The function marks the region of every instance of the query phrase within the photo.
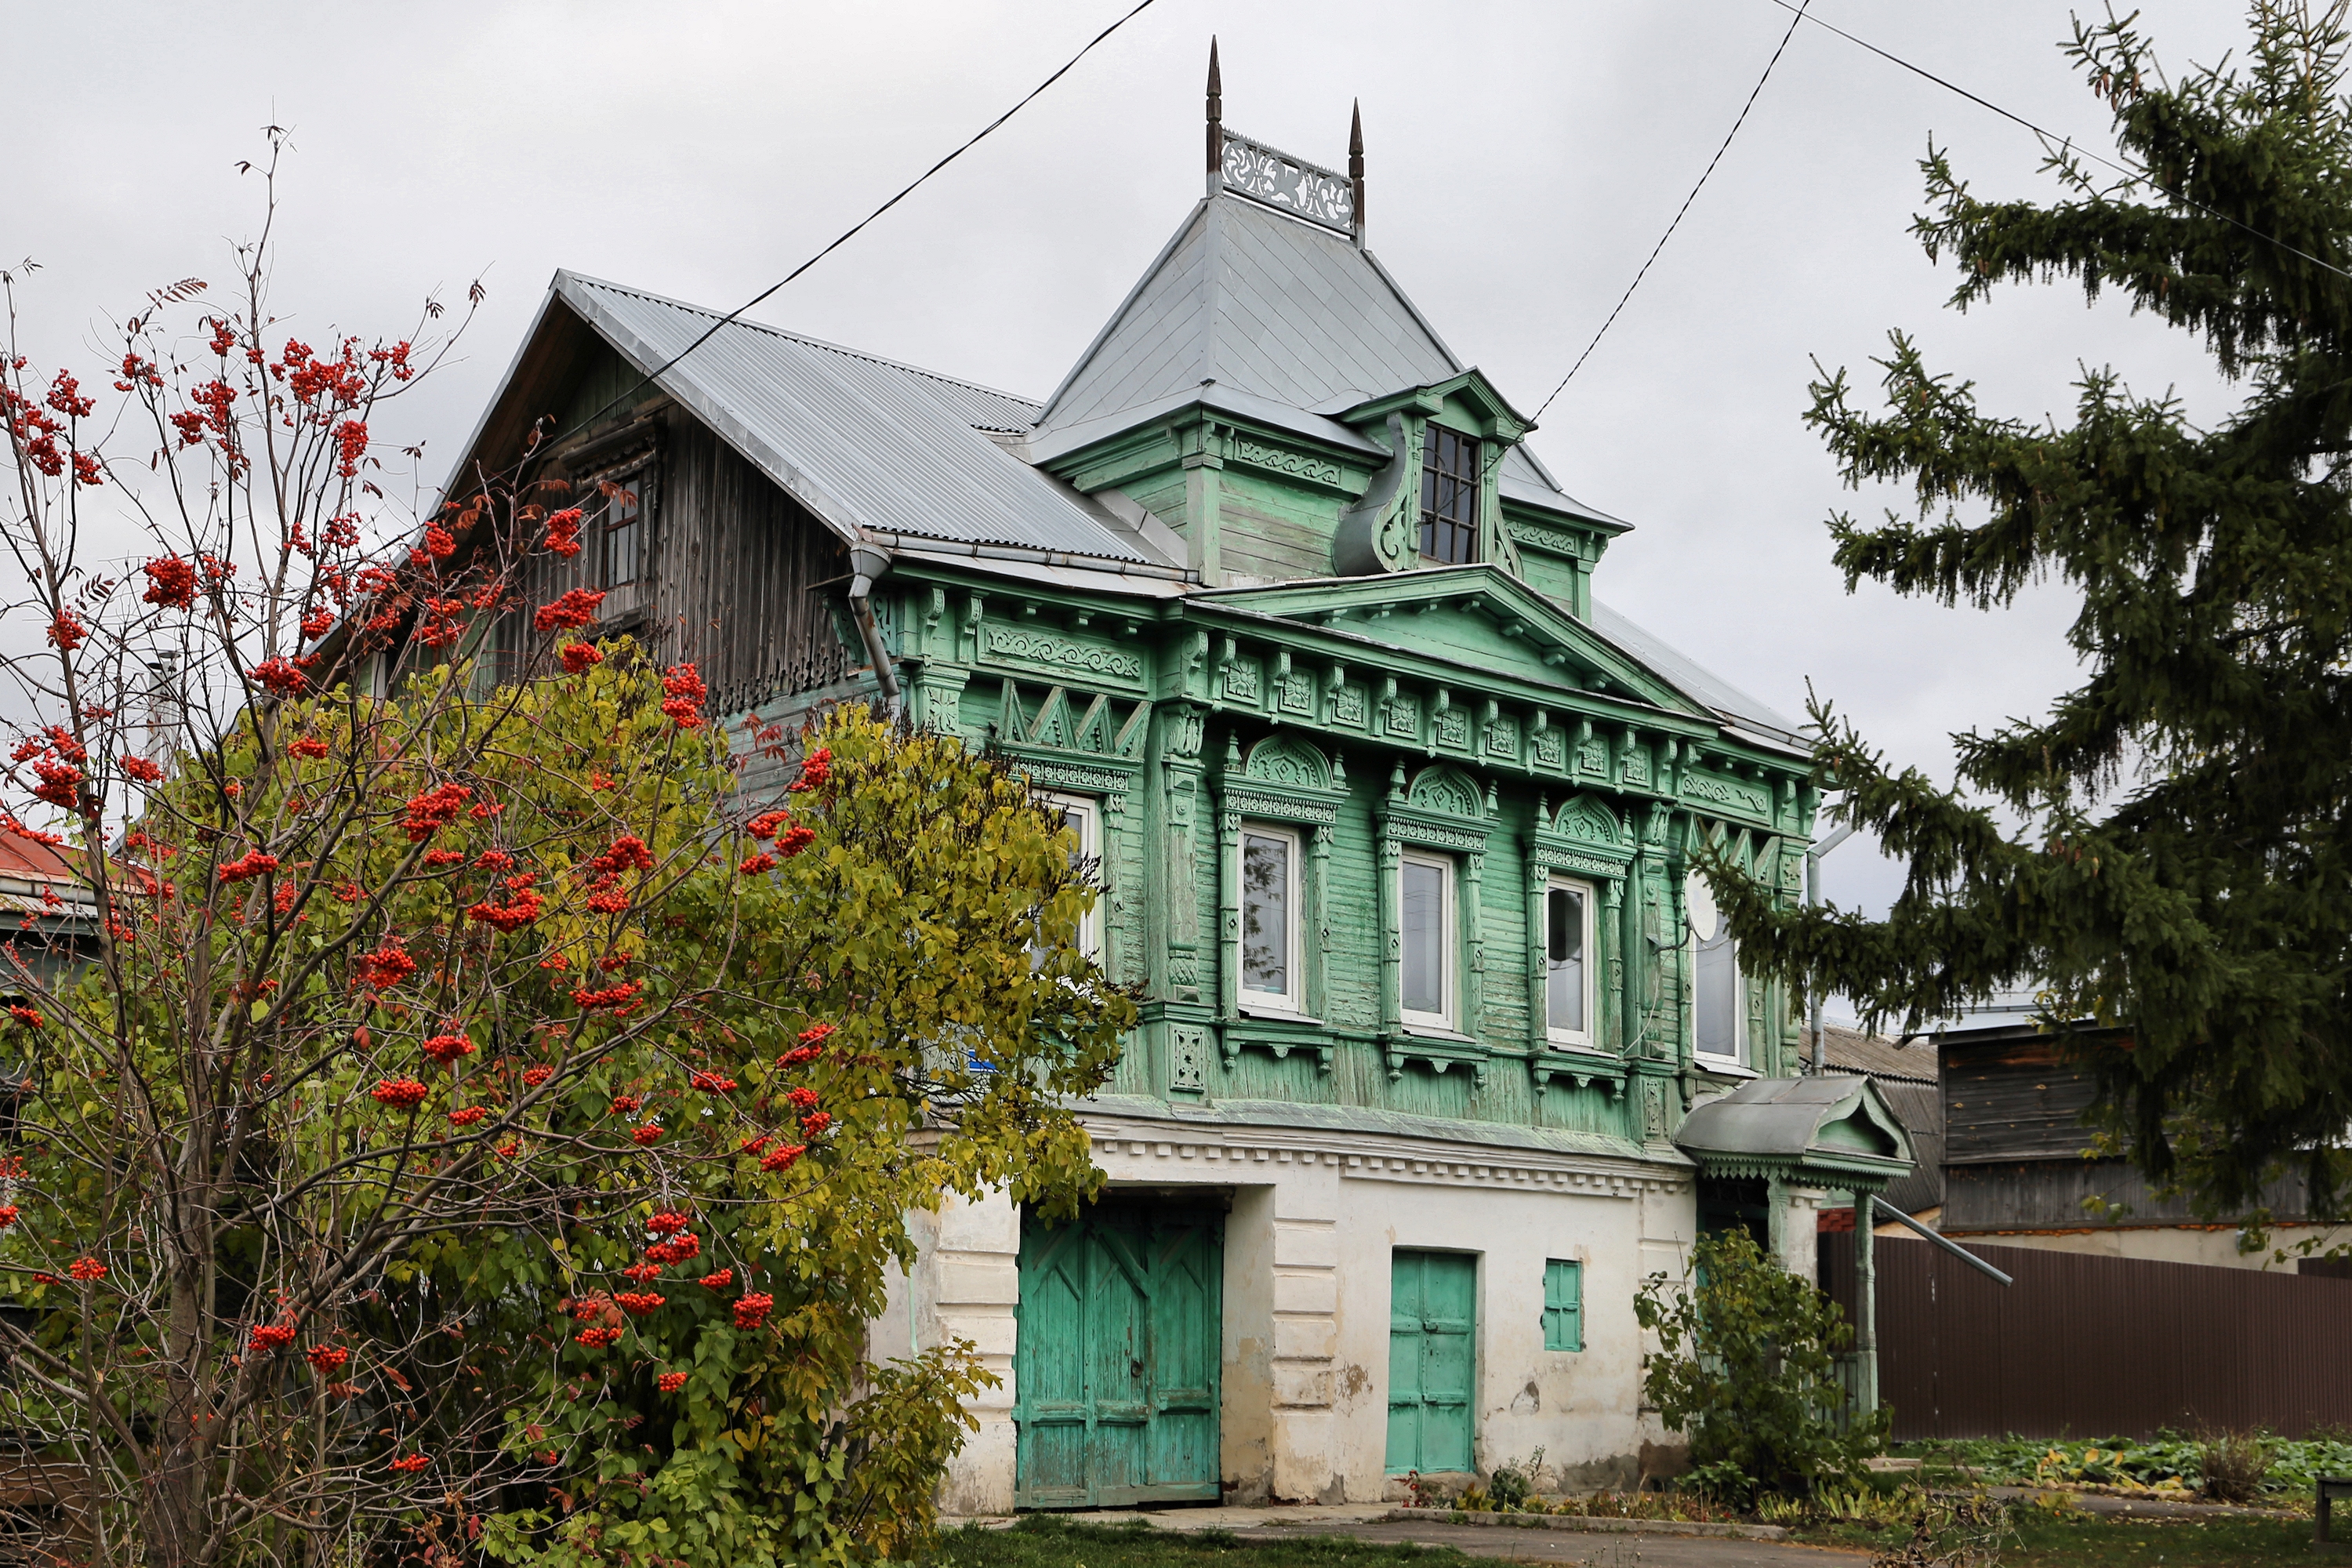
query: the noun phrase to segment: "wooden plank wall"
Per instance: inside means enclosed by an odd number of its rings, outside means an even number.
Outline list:
[[[2031,1036],[1980,1043],[1947,1042],[1942,1049],[1947,1163],[2078,1157],[2091,1143],[2093,1133],[2080,1123],[2095,1089],[2087,1070],[2062,1060],[2053,1039]]]
[[[666,624],[674,657],[693,660],[714,693],[771,685],[779,692],[811,689],[865,662],[843,644],[833,606],[846,588],[839,580],[848,572],[845,550],[834,533],[698,421],[673,410],[665,444],[662,513],[656,520],[657,614]]]
[[[662,414],[649,541],[652,591],[642,625],[630,627],[664,664],[682,659],[696,663],[720,714],[738,711],[775,695],[809,690],[840,679],[865,660],[835,612],[845,588],[846,553],[836,535],[701,424],[674,406]],[[593,544],[572,562],[535,553],[527,567],[526,602],[541,605],[572,587],[587,586],[596,556]]]

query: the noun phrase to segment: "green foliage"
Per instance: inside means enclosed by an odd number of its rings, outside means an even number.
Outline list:
[[[1997,1485],[2087,1483],[2191,1491],[2206,1489],[2205,1463],[2210,1438],[2167,1432],[2152,1439],[2109,1438],[2053,1440],[2016,1437],[1942,1441],[1905,1447],[1931,1466],[1963,1467],[1976,1479]],[[2317,1476],[2352,1474],[2352,1440],[2340,1433],[2292,1439],[2267,1434],[2242,1434],[2240,1438],[2258,1441],[2269,1458],[2259,1489],[2273,1497],[2310,1497]]]
[[[1801,1493],[1857,1471],[1862,1460],[1883,1448],[1890,1415],[1884,1410],[1841,1431],[1844,1395],[1834,1376],[1836,1356],[1852,1340],[1840,1309],[1814,1286],[1778,1267],[1743,1230],[1703,1235],[1694,1251],[1693,1280],[1682,1285],[1653,1275],[1634,1300],[1638,1321],[1659,1338],[1660,1351],[1644,1358],[1643,1392],[1668,1428],[1689,1436],[1692,1468],[1685,1483],[1736,1503],[1760,1492]]]
[[[473,697],[465,666],[426,672],[385,703],[332,695],[261,711],[154,791],[132,846],[145,898],[71,995],[44,999],[14,1191],[23,1218],[0,1235],[17,1375],[0,1394],[12,1430],[57,1434],[57,1457],[127,1484],[98,1494],[92,1526],[133,1553],[208,1529],[222,1561],[269,1561],[300,1542],[266,1512],[220,1509],[232,1491],[520,1563],[584,1563],[623,1553],[706,1568],[866,1560],[920,1545],[941,1468],[971,1425],[962,1403],[993,1379],[961,1342],[878,1365],[866,1352],[891,1267],[912,1259],[907,1214],[994,1191],[1066,1208],[1099,1182],[1066,1100],[1102,1082],[1135,1012],[1076,946],[1092,892],[1072,869],[1069,835],[1013,775],[947,737],[898,734],[855,708],[835,711],[817,733],[746,740],[808,756],[783,813],[737,801],[730,741],[664,698],[664,679],[617,642],[598,666]],[[263,845],[275,863],[260,876],[228,872]]]
[[[1824,705],[1816,780],[1843,795],[1832,815],[1874,832],[1909,872],[1886,920],[1782,910],[1717,858],[1707,868],[1747,960],[1811,992],[1851,995],[1868,1018],[1916,1026],[2006,987],[2040,986],[2048,1016],[2097,1073],[2105,1119],[2150,1175],[2184,1185],[2211,1212],[2242,1213],[2282,1165],[2298,1167],[2323,1209],[2345,1185],[2352,1083],[2352,505],[2341,468],[2352,421],[2352,121],[2343,92],[2344,10],[2261,2],[2246,63],[2165,74],[2129,18],[2078,26],[2070,54],[2110,111],[2121,153],[2145,173],[2109,180],[2062,150],[2046,164],[2062,195],[2050,204],[1981,199],[1934,149],[1924,166],[1934,212],[1916,224],[1929,258],[1957,264],[1956,309],[1990,302],[1999,286],[2066,279],[2200,339],[2243,400],[2209,426],[2194,426],[2177,399],[2135,394],[2107,370],[2085,370],[2070,423],[2002,416],[1898,333],[1882,363],[1883,411],[1858,409],[1843,370],[1815,385],[1810,415],[1851,482],[1909,485],[1917,516],[1832,520],[1836,562],[1848,577],[1953,604],[2003,606],[2029,582],[2058,580],[2079,598],[2068,642],[2088,674],[2044,719],[1958,737],[1958,791],[1891,765]]]

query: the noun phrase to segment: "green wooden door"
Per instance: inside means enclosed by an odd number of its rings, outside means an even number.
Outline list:
[[[1099,1204],[1074,1221],[1049,1226],[1024,1214],[1015,1363],[1016,1507],[1039,1509],[1118,1506],[1149,1501],[1214,1500],[1219,1496],[1217,1411],[1221,1352],[1222,1215],[1212,1211],[1113,1202]]]
[[[1475,1374],[1475,1259],[1466,1255],[1399,1250],[1393,1253],[1387,1459],[1387,1473],[1467,1471],[1473,1468],[1472,1436]]]

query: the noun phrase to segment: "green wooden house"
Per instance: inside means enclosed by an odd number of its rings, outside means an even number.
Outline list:
[[[1821,1189],[1882,1184],[1908,1163],[1900,1127],[1866,1091],[1790,1145],[1692,1156],[1675,1139],[1695,1104],[1797,1069],[1793,1016],[1777,987],[1748,981],[1687,858],[1704,838],[1792,898],[1816,805],[1793,724],[1606,608],[1593,582],[1623,522],[1569,495],[1524,444],[1532,424],[1500,387],[1455,355],[1367,247],[1360,139],[1343,175],[1224,130],[1212,66],[1206,190],[1055,393],[1042,404],[762,326],[734,321],[642,386],[719,320],[713,312],[562,272],[473,445],[485,461],[511,459],[533,419],[604,417],[551,458],[577,479],[624,479],[581,556],[532,592],[602,586],[609,629],[635,629],[703,668],[723,711],[786,717],[859,693],[1011,758],[1062,805],[1105,889],[1091,939],[1109,973],[1149,997],[1113,1085],[1084,1110],[1111,1194],[1080,1223],[1048,1229],[1003,1201],[921,1217],[924,1254],[876,1335],[883,1351],[971,1338],[1005,1375],[949,1487],[951,1511],[1199,1499],[1377,1500],[1409,1472],[1470,1472],[1543,1447],[1561,1485],[1630,1485],[1665,1435],[1641,1408],[1633,1292],[1645,1274],[1675,1274],[1702,1223],[1752,1223],[1809,1272]]]

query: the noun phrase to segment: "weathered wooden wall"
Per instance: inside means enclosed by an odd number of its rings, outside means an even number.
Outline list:
[[[657,521],[656,552],[660,613],[670,627],[677,657],[694,661],[727,711],[726,690],[772,686],[779,692],[810,689],[837,678],[863,657],[852,657],[836,624],[834,604],[845,589],[846,556],[836,536],[702,425],[681,413],[672,413],[664,460],[664,516]]]
[[[650,502],[643,591],[615,594],[604,605],[609,624],[647,640],[658,659],[693,661],[712,692],[715,712],[740,711],[770,696],[808,690],[835,680],[864,662],[835,610],[846,584],[846,556],[836,535],[698,421],[673,405],[652,415],[654,478],[640,487]],[[593,542],[572,561],[540,553],[529,559],[526,602],[540,605],[572,587],[596,587],[597,551]],[[620,383],[592,365],[585,384],[593,390]],[[594,472],[607,458],[570,463],[558,452],[555,466]],[[583,443],[592,448],[610,439],[613,421]],[[584,489],[574,500],[593,506]]]

